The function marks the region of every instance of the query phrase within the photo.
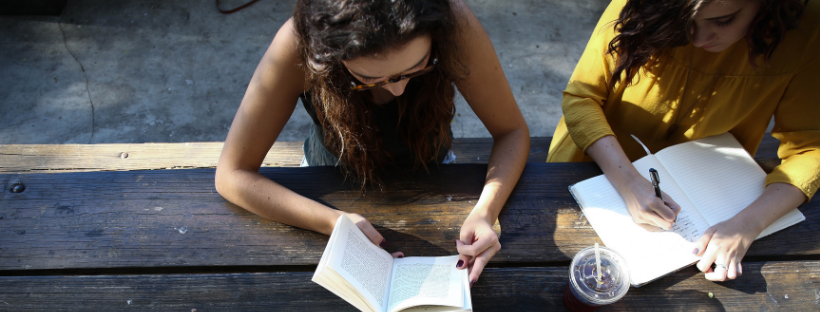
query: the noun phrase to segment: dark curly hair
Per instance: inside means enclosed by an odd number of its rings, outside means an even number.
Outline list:
[[[337,156],[346,172],[351,173],[361,182],[362,192],[368,183],[381,187],[378,172],[389,164],[392,156],[382,148],[383,144],[372,116],[370,92],[350,91],[350,78],[342,62],[362,57],[377,56],[403,46],[419,36],[428,35],[432,38],[432,49],[440,61],[433,72],[411,79],[403,94],[413,93],[412,97],[402,96],[397,98],[400,119],[399,134],[413,152],[415,168],[422,167],[426,170],[428,164],[434,161],[441,148],[449,148],[451,143],[449,127],[455,112],[454,99],[455,93],[454,82],[464,77],[467,71],[456,46],[457,24],[449,0],[297,0],[293,16],[297,35],[299,39],[299,55],[305,67],[307,81],[317,116],[324,130],[324,138],[329,151]]]
[[[609,84],[611,90],[623,76],[630,82],[639,69],[661,53],[672,48],[687,45],[692,39],[689,30],[694,22],[694,17],[702,6],[713,0],[628,0],[614,24],[614,28],[617,34],[609,44],[608,53],[617,57],[616,66]],[[797,27],[799,19],[808,0],[755,0],[764,2],[749,27],[746,38],[749,48],[749,60],[755,67],[757,57],[762,56],[767,63],[775,49],[785,36],[786,32]]]

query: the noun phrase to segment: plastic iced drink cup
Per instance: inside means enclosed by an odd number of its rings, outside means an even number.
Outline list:
[[[588,247],[576,254],[570,266],[570,279],[564,292],[564,301],[567,307],[573,312],[593,311],[602,306],[614,303],[625,295],[629,288],[630,277],[628,267],[624,259],[617,252],[605,247],[599,247],[600,257],[601,276],[599,280],[594,247]]]

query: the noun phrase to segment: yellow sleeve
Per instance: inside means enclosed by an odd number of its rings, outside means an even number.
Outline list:
[[[614,22],[625,4],[625,0],[613,0],[602,15],[569,81],[566,89],[563,93],[562,108],[567,128],[571,138],[583,152],[594,142],[605,136],[614,134],[606,119],[602,108],[609,93],[608,85],[614,65],[614,61],[611,55],[607,54],[608,45],[615,35]]]
[[[775,124],[771,135],[781,141],[778,151],[778,156],[783,161],[767,176],[766,185],[778,182],[787,183],[798,187],[810,200],[820,185],[820,89],[817,82],[817,76],[820,72],[820,61],[813,57],[813,61],[798,72],[791,80],[775,112]]]

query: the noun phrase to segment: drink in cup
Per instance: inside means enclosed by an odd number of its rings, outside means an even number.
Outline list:
[[[564,304],[573,312],[593,311],[602,306],[610,304],[615,302],[624,296],[629,288],[630,277],[629,270],[624,259],[617,252],[605,247],[599,247],[595,246],[586,248],[575,255],[570,267],[570,278],[564,293]],[[596,247],[598,251],[598,256],[596,261]]]

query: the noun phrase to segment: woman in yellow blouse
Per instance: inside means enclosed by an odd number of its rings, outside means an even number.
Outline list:
[[[770,224],[813,196],[820,184],[820,61],[820,0],[729,0],[725,1],[679,0],[657,1],[613,0],[601,18],[565,90],[562,104],[564,115],[555,132],[547,162],[595,161],[623,198],[636,222],[670,228],[680,208],[668,195],[665,203],[656,197],[652,186],[630,163],[646,154],[630,134],[637,135],[653,153],[670,145],[728,132],[732,133],[749,153],[754,155],[773,115],[775,123],[771,134],[782,142],[777,153],[783,162],[767,176],[765,191],[758,199],[733,218],[712,227],[702,236],[693,252],[701,257],[698,267],[707,279],[719,281],[733,279],[743,273],[740,262],[754,239]]]

